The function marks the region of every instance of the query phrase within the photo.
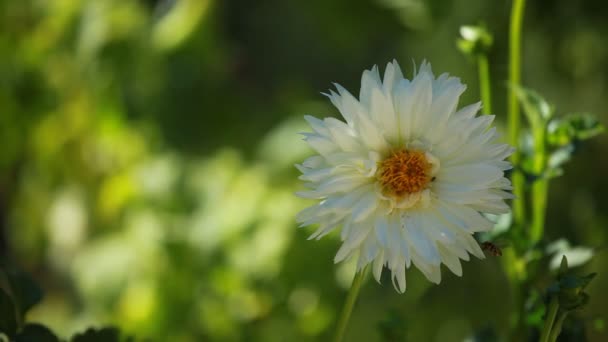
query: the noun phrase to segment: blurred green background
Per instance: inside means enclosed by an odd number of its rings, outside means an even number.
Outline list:
[[[333,265],[333,256],[339,244],[335,235],[318,242],[306,240],[310,230],[296,230],[294,214],[309,203],[292,195],[299,185],[293,165],[312,153],[296,133],[307,130],[302,115],[337,116],[337,112],[321,94],[336,81],[357,94],[361,72],[375,64],[384,65],[395,57],[410,76],[412,61],[430,60],[436,73],[451,72],[470,86],[460,104],[473,103],[479,98],[475,65],[459,53],[455,43],[460,25],[485,23],[496,38],[490,57],[497,124],[504,124],[507,69],[507,35],[510,0],[338,0],[334,1],[234,0],[0,0],[0,257],[28,270],[46,291],[45,300],[30,313],[29,320],[45,323],[65,337],[90,325],[114,324],[131,334],[160,341],[328,341],[354,271],[351,264]],[[403,296],[394,291],[387,276],[381,286],[370,280],[363,289],[346,341],[380,341],[404,335],[411,341],[460,341],[480,330],[506,332],[511,299],[498,259],[465,262],[463,279],[444,271],[441,286],[430,285],[416,269],[408,272],[408,290]],[[538,90],[563,112],[593,112],[606,125],[608,101],[608,4],[604,1],[529,1],[524,26],[523,84]],[[606,252],[608,213],[608,138],[603,136],[582,146],[564,175],[551,183],[546,241],[567,238],[572,246],[593,246],[597,255],[579,271],[600,273],[588,289],[593,301],[579,315],[591,341],[608,341],[601,319],[608,315],[608,256]]]

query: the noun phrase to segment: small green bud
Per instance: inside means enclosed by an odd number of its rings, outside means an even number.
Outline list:
[[[457,40],[457,45],[461,52],[468,56],[484,55],[488,53],[493,43],[493,37],[489,31],[483,26],[480,25],[476,26],[460,26],[460,32],[461,38]]]

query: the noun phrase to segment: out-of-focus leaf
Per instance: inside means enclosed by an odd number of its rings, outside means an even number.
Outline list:
[[[119,328],[111,327],[105,327],[100,329],[88,328],[85,332],[74,335],[70,341],[73,342],[119,342],[121,341]]]
[[[526,321],[527,325],[532,326],[540,326],[543,322],[545,315],[546,311],[545,313],[544,307],[540,306],[536,306],[538,307],[534,307],[531,311],[527,312],[526,317]]]
[[[515,85],[512,85],[519,100],[530,123],[534,128],[545,123],[553,117],[555,110],[554,106],[550,104],[539,94],[536,91]]]
[[[606,322],[604,318],[597,318],[593,320],[593,329],[598,332],[602,332],[604,331],[606,326]]]
[[[568,270],[568,260],[566,256],[564,256],[566,255],[562,256],[559,268],[559,271],[558,278],[565,276]]]
[[[544,177],[547,179],[555,178],[561,176],[564,172],[561,166],[570,160],[572,155],[574,151],[574,147],[571,143],[567,145],[559,148],[551,153],[548,159],[547,168],[544,173]]]
[[[466,340],[466,341],[475,342],[495,342],[499,340],[499,337],[496,331],[496,329],[490,326],[486,326],[477,331],[474,332],[472,336],[467,339]]]
[[[559,306],[561,310],[570,311],[582,308],[589,300],[589,295],[583,291],[597,274],[595,272],[585,276],[579,276],[568,273],[568,258],[564,255],[561,259],[561,263],[558,274],[557,280],[549,286],[548,291],[549,295],[553,297],[556,296],[559,300]]]
[[[402,316],[397,310],[390,310],[385,318],[381,321],[377,325],[382,341],[390,342],[391,341],[406,341],[406,320]]]
[[[6,275],[8,279],[14,299],[18,314],[23,318],[31,308],[42,300],[43,294],[41,289],[34,280],[27,273],[20,271],[7,271]]]
[[[570,160],[573,152],[574,152],[574,147],[571,145],[566,145],[566,146],[559,148],[552,153],[549,157],[548,162],[548,166],[551,168],[558,168]]]
[[[569,144],[574,141],[587,140],[603,132],[605,128],[593,115],[586,113],[574,113],[552,121],[548,127],[548,134],[547,138],[549,143],[558,146],[563,146]]]
[[[12,299],[10,297],[4,290],[0,288],[0,332],[5,333],[8,337],[14,336],[18,328],[17,323],[15,306]]]
[[[15,342],[59,342],[59,340],[55,334],[51,330],[44,326],[40,324],[27,324],[20,332],[15,338]]]

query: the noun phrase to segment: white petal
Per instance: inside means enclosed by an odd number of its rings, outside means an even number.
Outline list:
[[[378,69],[378,66],[374,65],[371,70],[365,70],[362,75],[360,95],[359,99],[362,105],[366,107],[369,110],[371,110],[371,98],[373,90],[380,90],[382,86]]]
[[[381,275],[383,269],[384,263],[384,253],[381,249],[373,262],[373,267],[372,267],[374,279],[379,283],[380,283]]]
[[[405,268],[403,267],[395,271],[393,271],[393,284],[395,287],[395,289],[401,293],[404,293],[406,289],[406,281]],[[397,282],[397,286],[395,286],[395,279]]]
[[[380,215],[376,218],[375,227],[375,231],[377,239],[380,244],[385,247],[388,247],[388,240],[389,242],[388,233],[389,229],[388,222],[386,216],[382,215]]]
[[[481,189],[485,188],[490,184],[502,178],[504,174],[500,169],[494,166],[480,163],[481,164],[473,164],[443,167],[437,175],[438,180],[452,184],[464,184],[472,186],[475,189]]]
[[[405,141],[414,140],[420,133],[418,125],[419,117],[428,115],[432,101],[432,82],[427,73],[422,73],[410,83],[402,83],[398,85],[394,94],[395,98],[395,106],[399,122],[401,138]]]
[[[334,118],[327,118],[324,122],[328,130],[329,135],[336,144],[343,151],[356,151],[360,149],[360,145],[358,141],[352,128],[340,121]]]
[[[441,245],[439,245],[439,253],[440,251],[442,261],[450,270],[453,273],[458,276],[462,276],[462,267],[459,260],[458,256],[452,254],[451,252]]]
[[[407,231],[408,243],[425,261],[431,264],[439,265],[441,261],[435,242],[430,239],[424,231],[426,227],[422,227],[420,220],[415,216],[413,215],[405,220],[404,225]]]
[[[392,60],[394,61],[388,63],[384,74],[383,86],[383,90],[385,94],[391,94],[395,86],[399,81],[403,79],[403,75],[401,71],[400,67],[396,60]]]
[[[371,225],[364,222],[363,224],[351,224],[351,231],[347,238],[342,245],[335,258],[333,262],[337,263],[343,260],[350,255],[353,250],[360,246],[363,241],[367,238],[371,229]]]
[[[338,107],[340,112],[347,122],[352,121],[354,126],[358,125],[358,118],[365,113],[365,109],[354,96],[343,87],[338,84],[334,84],[340,95],[340,107]]]
[[[309,145],[312,148],[322,156],[330,154],[338,150],[338,146],[330,139],[319,135],[309,134],[305,134],[305,140]]]
[[[353,222],[360,222],[368,218],[368,216],[376,210],[377,206],[377,201],[375,193],[368,193],[361,198],[354,206],[352,212]]]
[[[318,134],[325,137],[329,135],[329,131],[325,125],[324,121],[310,115],[304,115],[304,119],[308,122],[312,129]]]

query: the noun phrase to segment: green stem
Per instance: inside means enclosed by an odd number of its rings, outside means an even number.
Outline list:
[[[520,227],[523,223],[525,215],[524,186],[525,179],[523,174],[516,168],[519,166],[521,157],[518,147],[518,143],[520,132],[520,109],[515,91],[515,87],[520,85],[521,79],[521,35],[525,0],[513,0],[510,23],[509,44],[509,76],[508,99],[508,117],[509,141],[516,149],[511,158],[515,168],[512,179],[514,188],[513,192],[517,199],[513,203],[513,213],[515,224]]]
[[[341,342],[343,339],[354,305],[357,299],[360,288],[366,273],[367,266],[356,274],[354,278],[350,289],[347,296],[345,304],[341,313],[334,339],[334,342]]]
[[[542,332],[540,337],[539,342],[548,342],[553,325],[559,309],[559,304],[557,296],[553,296],[550,302]]]
[[[547,159],[545,140],[546,131],[544,122],[539,124],[538,127],[533,127],[534,151],[534,171],[539,177],[532,186],[532,220],[530,234],[530,240],[533,245],[542,239],[544,232],[548,190],[548,180],[541,175],[545,171]]]
[[[551,333],[548,342],[553,342],[557,341],[557,339],[561,332],[563,323],[568,313],[566,312],[561,312],[555,322],[551,331]]]
[[[509,284],[511,290],[512,300],[515,309],[512,313],[510,319],[511,328],[510,335],[510,340],[516,342],[527,340],[525,326],[525,301],[527,290],[525,280],[527,276],[526,261],[520,258],[519,258],[514,248],[508,248],[503,251],[503,255],[501,259],[503,267],[506,273]]]
[[[516,198],[513,202],[513,208],[514,234],[520,236],[525,222],[525,210],[526,206],[524,185],[525,181],[524,175],[519,168],[521,156],[519,151],[520,119],[520,109],[515,89],[521,82],[521,43],[522,27],[525,4],[525,0],[513,0],[510,20],[509,43],[509,75],[508,98],[508,124],[509,142],[516,149],[511,158],[514,168],[512,176],[513,192]],[[511,336],[514,341],[526,340],[525,318],[525,298],[527,291],[525,280],[527,271],[524,262],[520,258],[517,251],[513,250],[509,258],[504,260],[505,269],[514,293],[516,313],[513,317]]]
[[[491,93],[491,86],[489,68],[488,59],[486,55],[480,54],[477,58],[480,90],[480,94],[482,101],[483,106],[482,109],[483,114],[492,114]]]

